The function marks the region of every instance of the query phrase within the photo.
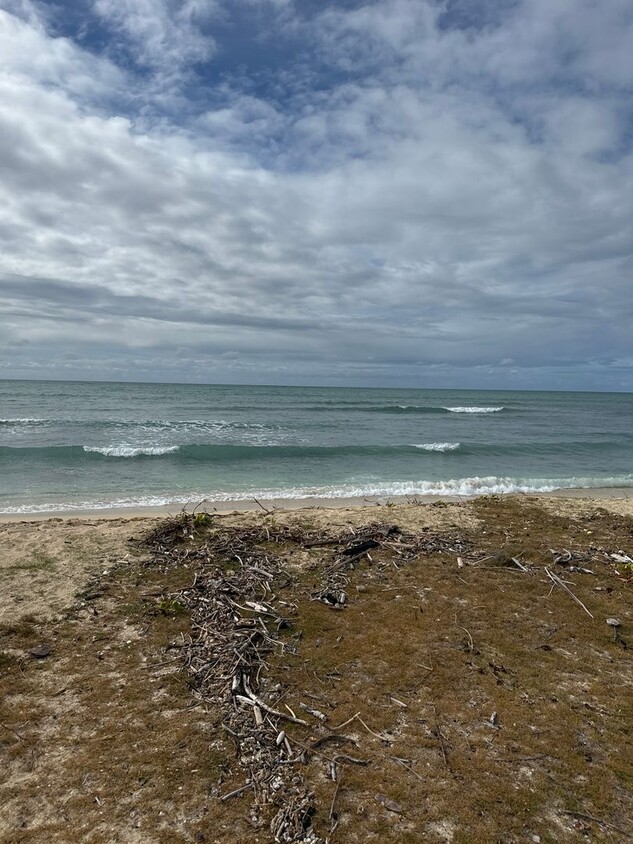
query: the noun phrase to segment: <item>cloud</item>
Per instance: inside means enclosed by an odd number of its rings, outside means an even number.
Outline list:
[[[94,0],[94,10],[106,25],[125,39],[136,63],[172,73],[177,72],[185,65],[208,60],[216,48],[213,40],[204,30],[204,25],[218,13],[218,4],[212,0],[185,0],[181,2],[174,0]]]
[[[450,3],[392,0],[369,3],[291,4],[205,3],[98,1],[83,34],[101,26],[99,38],[60,32],[54,16],[29,3],[0,3],[0,232],[0,318],[6,331],[5,370],[17,374],[72,372],[121,377],[189,377],[258,380],[275,371],[283,381],[456,384],[633,386],[629,348],[633,158],[631,151],[632,114],[625,71],[633,36],[629,4],[617,0],[599,8],[588,0]],[[256,34],[236,26],[249,11],[262,25]]]

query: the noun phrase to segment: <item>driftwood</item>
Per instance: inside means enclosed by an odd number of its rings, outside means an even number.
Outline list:
[[[259,548],[261,541],[284,541],[283,529],[274,532],[266,527],[208,535],[198,548],[185,547],[182,542],[195,533],[195,518],[186,524],[164,525],[150,537],[155,564],[176,565],[195,560],[196,572],[191,585],[175,596],[191,613],[193,635],[179,648],[196,696],[221,713],[222,727],[235,745],[237,764],[245,776],[245,781],[219,798],[223,801],[249,793],[252,801],[250,815],[257,828],[268,822],[273,841],[317,844],[321,841],[311,824],[314,809],[314,795],[306,784],[299,768],[301,756],[293,757],[293,737],[278,725],[286,723],[299,730],[307,727],[307,721],[280,707],[280,687],[266,681],[268,654],[294,649],[293,641],[280,641],[276,631],[290,627],[294,606],[278,600],[273,593],[289,581],[274,557]]]
[[[158,526],[146,540],[154,555],[148,565],[193,567],[192,584],[172,597],[189,610],[192,634],[176,645],[198,705],[204,704],[219,716],[219,725],[235,746],[235,764],[220,801],[244,796],[249,802],[249,816],[256,830],[268,823],[271,835],[277,844],[320,844],[321,840],[311,823],[316,810],[315,796],[304,777],[303,765],[309,760],[325,766],[325,775],[337,783],[329,811],[330,839],[339,822],[336,804],[344,765],[366,766],[371,761],[349,752],[357,740],[339,731],[354,721],[384,746],[395,743],[394,736],[373,730],[358,713],[326,734],[328,717],[322,710],[299,703],[300,710],[318,721],[310,727],[284,699],[287,689],[270,677],[269,663],[273,654],[296,653],[298,637],[279,633],[293,626],[298,605],[277,596],[293,580],[274,551],[274,545],[286,546],[290,542],[306,549],[325,549],[319,562],[323,580],[309,597],[341,611],[347,606],[350,569],[366,563],[380,570],[397,560],[400,566],[423,555],[457,554],[471,565],[474,555],[473,546],[457,533],[439,535],[425,529],[419,534],[408,534],[394,524],[376,523],[335,536],[267,522],[239,528],[213,529],[213,517],[205,513],[183,514]],[[445,764],[449,768],[446,742],[436,718],[436,733]],[[422,778],[403,760],[397,759],[415,778]],[[342,680],[334,670],[325,679]],[[404,709],[405,702],[392,697],[394,703]]]
[[[594,617],[584,604],[566,585],[557,575],[552,572],[549,568],[545,567],[545,571],[552,582],[556,585],[558,585],[565,590],[576,603],[593,619]]]

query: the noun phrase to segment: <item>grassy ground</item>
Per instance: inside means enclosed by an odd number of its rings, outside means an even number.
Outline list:
[[[215,518],[184,541],[191,554],[178,566],[156,565],[137,541],[128,546],[128,555],[85,583],[72,608],[54,620],[30,616],[23,601],[0,631],[0,842],[268,842],[267,825],[253,825],[249,791],[223,803],[219,798],[245,781],[228,736],[221,728],[223,712],[213,701],[200,705],[181,666],[181,647],[193,630],[177,596],[197,572],[196,547],[257,526],[257,543],[290,573],[276,596],[296,606],[286,640],[294,646],[271,658],[265,683],[296,713],[303,704],[327,715],[326,723],[312,717],[308,728],[289,726],[290,743],[309,746],[334,732],[350,739],[347,752],[368,765],[341,764],[336,783],[329,778],[327,743],[301,769],[315,796],[314,829],[321,839],[336,842],[623,842],[633,839],[633,741],[631,569],[607,555],[633,551],[633,519],[597,507],[550,505],[528,499],[486,497],[464,505],[388,506],[335,514],[284,513]],[[349,601],[341,611],[313,599],[337,554],[336,546],[306,548],[301,534],[335,536],[376,519],[403,527],[412,544],[430,546],[418,553],[385,544],[344,574]],[[29,562],[38,578],[63,566],[63,557],[40,554]],[[588,575],[554,563],[551,549],[585,555],[576,565],[595,572]],[[559,575],[593,617],[547,577],[545,567]],[[29,652],[43,643],[52,651],[40,659]],[[605,621],[612,616],[622,621],[616,632]],[[136,540],[147,529],[137,523]],[[291,524],[293,539],[280,528]],[[231,564],[218,553],[217,564]],[[513,556],[530,571],[519,570]]]

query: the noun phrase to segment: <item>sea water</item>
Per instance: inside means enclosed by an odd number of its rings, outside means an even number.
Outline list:
[[[27,513],[180,504],[188,502],[311,497],[465,495],[519,491],[549,491],[557,488],[633,487],[633,394],[193,385],[25,381],[0,381],[0,513]]]

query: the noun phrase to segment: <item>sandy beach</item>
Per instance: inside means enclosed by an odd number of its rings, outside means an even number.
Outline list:
[[[289,760],[335,735],[351,742],[343,755],[312,753],[280,768],[290,793],[311,795],[307,841],[488,841],[501,830],[505,841],[626,841],[631,831],[630,690],[633,680],[630,600],[633,502],[627,491],[578,491],[571,495],[503,496],[457,501],[254,502],[199,518],[161,512],[2,520],[0,527],[0,747],[4,762],[0,782],[2,842],[273,842],[270,825],[281,811],[293,812],[270,787],[247,785],[258,775],[231,733],[244,706],[226,705],[213,676],[191,675],[201,616],[190,583],[232,575],[238,561],[267,560],[277,586],[265,605],[289,617],[285,647],[273,650],[261,670],[259,697],[307,718],[307,727],[279,722],[289,739]],[[372,537],[352,568],[339,565],[356,537]],[[262,598],[234,592],[236,607]],[[331,606],[329,593],[347,595],[344,605]],[[175,534],[159,534],[166,524],[179,526]],[[260,761],[271,755],[264,736]]]

